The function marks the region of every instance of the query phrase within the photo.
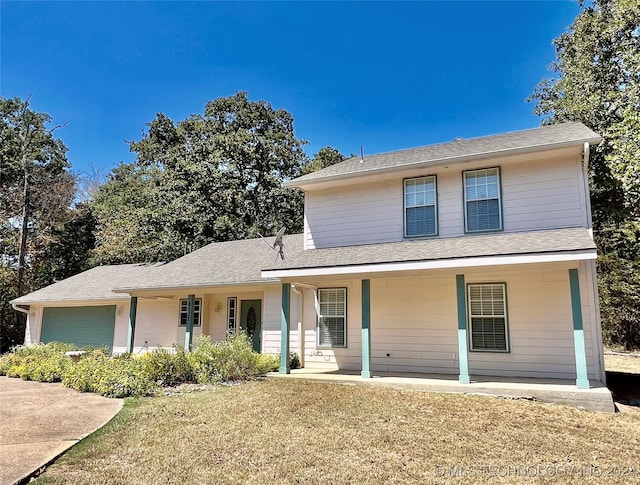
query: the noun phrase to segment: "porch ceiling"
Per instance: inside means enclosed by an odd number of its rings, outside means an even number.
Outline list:
[[[596,258],[596,247],[587,229],[582,227],[517,233],[505,233],[469,236],[441,239],[430,239],[358,246],[307,250],[294,255],[263,270],[262,278],[276,278],[398,271],[411,271],[425,269],[438,269],[513,264],[573,261]]]

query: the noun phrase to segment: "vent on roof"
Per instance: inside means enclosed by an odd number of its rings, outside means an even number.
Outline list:
[[[461,141],[464,139],[461,137],[456,137],[452,140],[455,142],[456,141]]]
[[[364,150],[363,146],[359,147],[361,148],[361,158],[360,163],[364,162]]]

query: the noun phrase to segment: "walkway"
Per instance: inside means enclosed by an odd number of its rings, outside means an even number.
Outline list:
[[[471,384],[459,384],[457,376],[452,375],[374,372],[373,378],[369,379],[362,378],[358,372],[342,370],[325,370],[316,368],[294,369],[288,376],[275,373],[268,374],[274,378],[300,378],[309,380],[350,384],[377,385],[431,392],[481,394],[485,395],[532,399],[541,401],[572,405],[595,411],[608,412],[616,412],[611,393],[603,383],[590,380],[590,389],[578,389],[573,380],[472,376]]]

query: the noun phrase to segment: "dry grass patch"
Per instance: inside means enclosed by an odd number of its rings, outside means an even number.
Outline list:
[[[627,355],[619,353],[613,354],[608,353],[604,355],[605,365],[605,369],[608,371],[622,372],[629,373],[640,374],[640,354],[627,354]]]
[[[273,379],[176,396],[130,399],[116,420],[65,455],[46,471],[38,483],[431,483],[449,478],[449,467],[501,466],[503,471],[528,466],[576,468],[573,475],[561,480],[582,482],[581,467],[595,466],[603,472],[614,466],[633,466],[640,477],[640,416],[636,414],[601,414],[558,405],[475,396],[437,394],[383,388]],[[523,482],[523,476],[497,477],[477,472],[473,482]],[[608,477],[606,483],[629,482],[629,477]]]

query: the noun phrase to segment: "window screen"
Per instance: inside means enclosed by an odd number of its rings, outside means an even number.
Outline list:
[[[464,172],[465,221],[466,227],[466,231],[471,232],[478,231],[501,230],[502,226],[499,172],[498,168],[487,169]]]
[[[472,350],[508,351],[508,339],[505,292],[505,284],[472,284],[468,286],[468,300]]]
[[[433,176],[404,180],[405,227],[405,236],[409,237],[414,236],[424,236],[437,234],[436,187],[436,178]]]
[[[346,288],[336,288],[334,289],[318,289],[319,308],[318,329],[318,342],[319,346],[337,347],[346,347]]]

